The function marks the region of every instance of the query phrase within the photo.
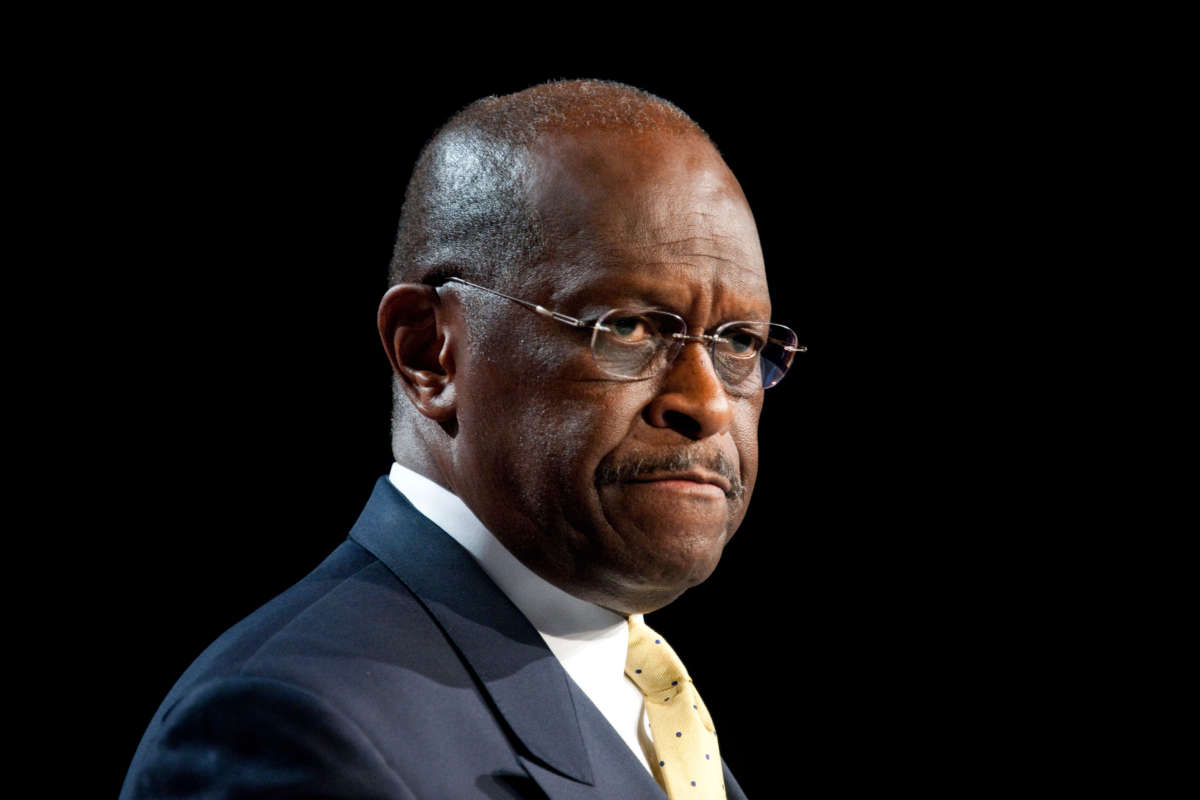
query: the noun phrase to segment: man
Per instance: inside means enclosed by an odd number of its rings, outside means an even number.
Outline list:
[[[756,429],[765,387],[781,378],[798,347],[789,329],[767,324],[771,310],[755,224],[740,187],[704,133],[675,106],[627,86],[599,82],[559,82],[476,103],[453,118],[424,149],[407,191],[388,291],[379,306],[379,330],[395,375],[392,473],[380,483],[347,541],[307,578],[225,634],[192,665],[164,701],[138,749],[121,797],[474,797],[637,798],[744,797],[720,757],[710,718],[681,665],[640,618],[708,578],[745,513],[758,467]]]

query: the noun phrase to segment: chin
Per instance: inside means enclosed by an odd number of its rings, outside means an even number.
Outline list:
[[[592,518],[591,530],[578,540],[582,547],[571,557],[576,567],[574,582],[577,595],[623,614],[648,612],[661,608],[709,577],[717,567],[725,547],[741,520],[742,503],[721,496],[715,500],[711,495],[667,488],[620,485],[600,486],[598,514]]]
[[[635,559],[623,561],[601,578],[604,601],[599,604],[625,614],[634,613],[649,613],[670,604],[687,590],[707,580],[718,565],[727,537],[722,533],[718,542],[706,537],[693,537],[688,540],[671,542],[672,546],[640,551]]]

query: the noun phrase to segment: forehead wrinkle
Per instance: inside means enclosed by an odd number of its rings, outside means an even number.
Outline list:
[[[739,237],[713,232],[702,235],[686,236],[674,239],[666,239],[656,240],[653,244],[658,246],[669,247],[681,246],[696,243],[703,243],[708,242],[715,243],[719,240],[728,240],[736,242]],[[703,253],[694,254],[703,256],[709,254]]]
[[[672,213],[673,209],[650,206],[637,224],[630,225],[626,233],[636,246],[658,248],[669,253],[699,257],[725,258],[732,255],[745,260],[761,261],[761,251],[752,217],[744,204],[728,203],[726,211],[710,212],[691,207]]]
[[[703,236],[689,236],[668,240],[630,244],[623,255],[626,262],[635,262],[638,266],[687,267],[698,269],[708,266],[713,273],[708,277],[712,283],[719,282],[722,268],[730,268],[746,273],[747,277],[765,284],[766,280],[760,252],[755,248],[744,247],[744,237],[725,234],[715,234]]]
[[[708,224],[701,226],[686,226],[701,229],[694,233],[690,231],[680,231],[677,221],[671,220],[666,224],[661,224],[656,221],[649,225],[632,225],[615,233],[601,230],[598,238],[605,242],[609,251],[620,253],[624,251],[661,252],[667,257],[714,259],[730,262],[761,262],[761,251],[756,238],[752,240],[743,235],[725,231]],[[718,220],[721,215],[708,215]]]
[[[766,286],[766,280],[761,269],[756,265],[748,264],[740,260],[705,254],[697,254],[697,260],[706,261],[709,268],[709,283],[717,285],[722,277],[727,277],[730,271],[735,270],[746,275],[734,279],[740,282],[759,282]],[[672,259],[650,259],[637,261],[637,268],[658,267],[669,269],[700,268],[698,264],[689,261]]]

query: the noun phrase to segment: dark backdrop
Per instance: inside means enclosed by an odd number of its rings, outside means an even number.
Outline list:
[[[69,312],[80,334],[61,426],[78,434],[55,455],[71,501],[86,518],[82,560],[92,579],[79,625],[104,660],[99,705],[91,716],[113,785],[118,783],[155,708],[182,670],[217,634],[308,572],[344,538],[377,478],[389,468],[390,374],[374,326],[405,182],[420,147],[441,121],[472,100],[556,77],[598,77],[626,81],[676,102],[710,132],[745,189],[759,224],[777,318],[794,326],[810,349],[787,380],[769,393],[762,421],[760,479],[749,516],[712,579],[651,619],[683,655],[719,725],[724,753],[751,797],[770,796],[772,783],[849,788],[888,784],[943,785],[994,756],[996,724],[981,744],[977,722],[1015,699],[1010,683],[993,681],[1012,657],[993,644],[995,602],[986,590],[1008,542],[993,532],[1003,511],[976,501],[988,474],[970,458],[994,433],[977,401],[993,403],[1004,387],[966,374],[976,344],[959,326],[991,288],[1006,248],[995,213],[1006,208],[1014,152],[993,147],[1011,125],[978,99],[1003,100],[989,68],[961,74],[919,53],[823,50],[819,56],[768,64],[634,67],[614,59],[563,61],[549,68],[418,66],[380,57],[370,63],[210,52],[175,61],[165,43],[155,58],[129,62],[90,88],[82,113],[100,134],[81,145],[94,168],[75,214],[95,236],[85,280],[67,287],[81,310]],[[754,663],[773,665],[748,684],[741,679]]]

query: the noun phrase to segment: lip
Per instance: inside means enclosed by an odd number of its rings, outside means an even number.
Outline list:
[[[713,486],[720,490],[723,495],[728,495],[731,489],[730,481],[715,473],[703,470],[688,470],[681,472],[659,472],[636,476],[627,482],[634,484],[661,484],[664,488],[693,489],[705,486]]]

